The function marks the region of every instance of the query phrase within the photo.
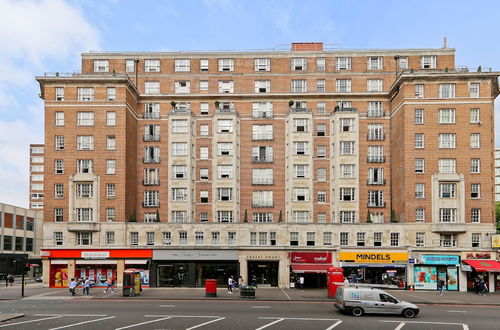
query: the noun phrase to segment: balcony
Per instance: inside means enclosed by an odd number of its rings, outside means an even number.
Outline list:
[[[357,108],[349,107],[350,108],[346,107],[342,107],[336,106],[334,109],[334,113],[337,112],[357,112],[358,110]]]
[[[100,223],[94,222],[68,222],[67,230],[70,232],[96,232],[100,231]]]
[[[312,113],[312,110],[307,108],[290,108],[289,113],[302,113],[300,114],[307,113]]]
[[[265,201],[252,201],[252,207],[257,208],[272,208],[274,206],[273,202]]]
[[[160,207],[160,203],[159,202],[155,203],[148,203],[142,202],[142,207],[145,208],[158,208]]]
[[[385,156],[368,156],[367,158],[367,162],[372,163],[381,163],[385,162],[386,158]]]
[[[160,135],[150,135],[148,134],[143,136],[143,141],[146,142],[159,142],[160,140]]]
[[[372,203],[368,202],[367,205],[367,207],[372,208],[385,208],[386,206],[386,202],[384,201],[382,202],[376,203]]]
[[[385,117],[385,111],[379,110],[368,110],[367,113],[367,117],[370,118],[378,118]]]
[[[273,157],[268,157],[256,156],[252,156],[252,163],[272,163],[273,161]]]
[[[272,119],[273,117],[273,112],[271,111],[264,111],[262,112],[255,112],[252,114],[252,118],[257,119]]]
[[[143,157],[143,163],[146,164],[156,164],[160,163],[160,157],[152,158],[147,157]]]
[[[384,141],[386,136],[386,134],[367,134],[367,140],[370,141]]]
[[[275,184],[272,182],[274,181],[273,178],[257,178],[252,180],[252,185],[271,185]]]
[[[368,179],[367,182],[368,185],[385,185],[386,183],[386,179],[376,180],[378,181]]]
[[[462,233],[466,232],[467,225],[464,223],[452,223],[449,222],[445,223],[433,223],[432,226],[432,232],[439,233]]]
[[[146,119],[160,119],[161,116],[159,112],[143,112],[143,118]]]
[[[273,135],[272,133],[268,133],[266,134],[255,134],[252,136],[252,140],[255,141],[272,141],[273,139]]]
[[[142,182],[144,186],[155,186],[160,185],[160,181],[159,179],[157,180],[143,180]]]

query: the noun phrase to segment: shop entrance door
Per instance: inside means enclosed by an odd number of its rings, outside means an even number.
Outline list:
[[[248,261],[248,272],[247,277],[249,283],[252,283],[252,278],[255,274],[256,277],[257,285],[263,285],[278,286],[278,274],[279,262],[252,261]]]
[[[190,286],[189,265],[188,263],[176,263],[172,264],[158,265],[157,272],[157,286],[168,286],[172,287],[183,286]]]

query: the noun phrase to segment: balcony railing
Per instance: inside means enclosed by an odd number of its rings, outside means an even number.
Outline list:
[[[252,207],[257,208],[272,208],[274,204],[272,203],[274,202],[262,201],[253,201],[252,203]]]
[[[156,142],[160,141],[160,137],[159,133],[158,135],[150,135],[148,134],[143,136],[143,141],[148,142]]]
[[[271,111],[267,111],[265,112],[254,112],[252,115],[252,117],[257,119],[262,118],[273,118],[273,112]]]
[[[290,108],[289,113],[312,113],[312,110],[308,108]]]
[[[71,232],[93,232],[100,231],[100,223],[92,222],[68,222],[67,230]]]
[[[156,164],[160,163],[160,157],[153,158],[143,157],[143,163],[146,164]]]
[[[384,201],[382,202],[376,203],[372,203],[368,202],[367,205],[370,208],[382,208],[386,207],[386,202]]]
[[[386,136],[384,132],[383,134],[367,134],[367,140],[370,141],[384,141]]]
[[[147,208],[158,208],[160,207],[160,203],[159,202],[155,203],[148,203],[142,202],[142,207]]]
[[[368,179],[367,182],[368,185],[385,185],[386,183],[386,179],[376,180],[378,181]]]
[[[372,118],[376,118],[385,117],[385,111],[381,110],[367,110],[367,117]]]
[[[271,185],[275,184],[272,182],[274,181],[273,178],[255,178],[257,179],[253,179],[252,184],[255,185]]]
[[[161,117],[159,112],[143,112],[143,118],[146,119],[160,119],[160,117]]]
[[[385,162],[386,158],[385,156],[368,156],[367,158],[367,162],[372,163],[381,163]]]
[[[357,108],[349,107],[343,107],[337,106],[334,108],[334,112],[340,112],[338,111],[345,112],[357,112],[358,110]]]
[[[147,186],[151,186],[160,185],[160,181],[159,179],[157,180],[143,180],[143,185]]]
[[[273,135],[272,133],[268,133],[266,134],[255,134],[252,136],[252,140],[257,141],[272,141],[273,139]]]
[[[252,163],[272,163],[273,161],[273,157],[266,157],[256,156],[252,156]]]

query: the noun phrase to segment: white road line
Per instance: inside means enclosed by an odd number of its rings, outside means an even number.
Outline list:
[[[34,314],[34,316],[52,316],[71,317],[87,317],[85,316],[92,317],[105,317],[109,315],[105,314]]]
[[[58,318],[60,318],[63,316],[53,316],[51,317],[50,317],[39,319],[25,321],[13,323],[2,325],[0,325],[0,328],[5,327],[22,324],[29,323],[46,320]]]
[[[260,309],[268,309],[272,307],[270,306],[251,306],[251,308]]]
[[[419,324],[433,324],[452,325],[465,325],[462,323],[453,323],[441,322],[423,321],[405,321],[406,323]],[[380,320],[379,320],[379,322],[392,323],[400,323],[401,321]]]
[[[174,306],[176,305],[159,305],[159,307],[172,308],[176,307]]]
[[[326,329],[324,330],[329,330],[333,329],[337,326],[343,322],[340,320],[338,320],[338,321]]]
[[[333,319],[327,318],[329,319],[323,318],[296,318],[278,317],[257,317],[260,319],[276,319],[291,320],[295,320],[314,321],[337,321],[340,319]],[[394,322],[401,322],[399,321],[391,321]],[[382,320],[381,322],[383,322]]]
[[[284,318],[279,318],[281,319],[276,320],[265,325],[256,329],[257,330],[261,330],[271,326],[284,320]]]
[[[463,328],[463,330],[469,330],[469,328],[467,324],[462,324]]]
[[[404,326],[406,323],[405,322],[401,322],[394,330],[401,330]]]
[[[290,296],[282,289],[284,288],[280,288],[281,290],[285,295],[288,299],[288,300],[292,300]]]
[[[164,317],[159,319],[147,321],[139,323],[126,326],[114,329],[117,330],[126,329],[139,326],[146,324],[162,321],[167,319],[171,319],[173,317]]]
[[[467,311],[453,310],[449,310],[446,312],[455,313],[467,313]]]
[[[117,316],[108,316],[110,317],[106,317],[93,320],[85,321],[73,324],[71,324],[55,328],[48,329],[50,330],[54,330],[67,328],[76,326],[89,323],[96,322],[109,319],[115,318]]]
[[[190,315],[144,315],[144,317],[165,317],[184,318],[219,318],[222,316],[208,316]]]
[[[225,317],[221,317],[217,319],[216,319],[206,322],[200,324],[189,328],[186,328],[186,330],[190,330],[198,328],[208,324],[212,323],[225,319]]]

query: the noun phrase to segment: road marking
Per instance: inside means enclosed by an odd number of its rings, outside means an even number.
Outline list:
[[[290,296],[282,289],[284,288],[280,288],[283,293],[285,294],[288,299],[288,300],[292,300]]]
[[[339,319],[333,319],[327,318],[329,319],[323,318],[296,318],[278,317],[257,317],[260,319],[277,319],[290,320],[294,320],[313,321],[339,321]],[[398,321],[391,321],[394,322],[400,322]]]
[[[338,320],[338,321],[326,329],[324,330],[329,330],[333,329],[337,326],[343,322],[340,320]]]
[[[469,330],[469,328],[467,324],[462,324],[463,328],[463,330]]]
[[[406,323],[405,322],[401,322],[394,330],[401,330],[404,326]]]
[[[118,330],[130,328],[140,326],[146,324],[162,321],[167,319],[171,319],[173,317],[164,317],[159,319],[147,321],[139,323],[126,326],[114,329],[117,330]]]
[[[208,316],[190,315],[144,315],[144,317],[166,317],[185,318],[219,318],[223,316]]]
[[[270,306],[251,306],[251,308],[260,309],[268,309],[272,307]]]
[[[467,313],[467,311],[453,310],[449,310],[446,312],[455,313]]]
[[[84,316],[93,317],[105,317],[109,315],[105,314],[34,314],[34,316],[52,316],[71,317],[82,317],[80,316],[86,317]]]
[[[417,324],[432,324],[451,325],[458,325],[462,326],[464,330],[469,330],[469,328],[467,324],[459,323],[454,323],[440,322],[422,321],[405,321],[406,323]],[[379,322],[392,323],[397,323],[401,321],[398,321],[380,320],[379,321]]]
[[[73,324],[71,324],[55,328],[48,329],[50,330],[54,330],[67,328],[76,326],[89,323],[96,322],[109,319],[115,318],[117,316],[108,316],[110,317],[106,317],[93,320],[85,321]]]
[[[284,318],[280,318],[263,326],[256,329],[257,330],[261,330],[271,326],[284,320]]]
[[[208,324],[212,323],[225,319],[225,317],[221,317],[217,319],[216,319],[206,322],[200,324],[186,329],[186,330],[190,330],[198,328]]]
[[[50,317],[39,319],[32,320],[19,322],[2,325],[0,325],[0,329],[1,327],[5,327],[22,324],[29,323],[46,320],[60,318],[63,316],[53,316],[51,317]]]
[[[159,305],[159,307],[172,308],[176,307],[174,306],[176,305]]]

